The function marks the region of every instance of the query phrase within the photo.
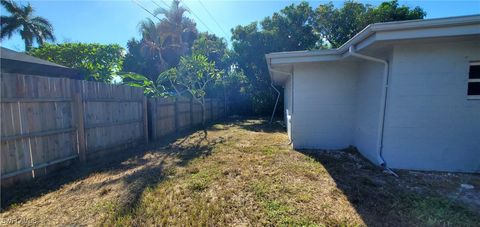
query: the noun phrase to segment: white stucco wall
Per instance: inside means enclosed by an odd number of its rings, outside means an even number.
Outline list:
[[[291,117],[292,115],[292,77],[290,76],[286,82],[284,86],[284,119],[287,130],[287,133],[290,140],[291,138],[291,121],[288,120],[289,116]]]
[[[367,61],[360,61],[357,73],[356,95],[354,131],[353,139],[354,141],[354,145],[364,156],[375,164],[379,164],[377,157],[377,146],[379,126],[379,122],[381,103],[382,88],[384,65],[379,63]]]
[[[480,43],[477,39],[472,41],[438,42],[430,44],[413,42],[395,45],[391,71],[386,118],[383,154],[388,166],[394,168],[428,170],[461,171],[479,172],[480,162],[480,100],[468,100],[466,95],[469,61],[480,60]]]
[[[387,102],[383,149],[383,155],[389,167],[404,169],[474,172],[480,172],[480,106],[480,100],[466,99],[469,61],[480,61],[480,42],[474,40],[460,39],[455,41],[437,41],[430,43],[423,41],[412,41],[396,44],[388,59],[390,63],[390,82]],[[374,163],[379,164],[376,157],[383,65],[370,62],[334,61],[310,63],[294,64],[293,76],[285,85],[285,109],[293,116],[289,128],[295,149],[340,149],[354,144],[362,154]]]
[[[355,72],[357,68],[356,64],[345,62],[324,62],[322,63],[312,63],[298,64],[294,66],[293,94],[294,112],[292,122],[292,136],[294,148],[302,149],[307,148],[336,149],[344,148],[353,144],[353,128],[355,111],[356,79]]]

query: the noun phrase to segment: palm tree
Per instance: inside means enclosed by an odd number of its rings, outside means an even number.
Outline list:
[[[15,2],[7,0],[1,0],[1,5],[12,15],[8,16],[0,16],[1,26],[0,39],[4,39],[6,37],[10,38],[15,33],[20,33],[21,37],[25,43],[25,50],[28,51],[32,48],[34,40],[40,45],[43,45],[44,42],[48,40],[53,41],[55,40],[53,33],[53,27],[50,22],[46,19],[42,17],[34,16],[34,10],[29,3],[25,6],[17,5]]]
[[[155,63],[154,67],[155,67],[157,72],[165,71],[166,67],[166,62],[162,55],[162,49],[164,38],[160,34],[155,23],[151,19],[147,18],[147,19],[139,23],[139,32],[142,34],[141,53],[145,58],[149,59]],[[155,78],[150,78],[153,79]]]
[[[156,66],[160,72],[177,65],[181,56],[186,54],[189,52],[198,33],[195,23],[183,14],[188,10],[181,6],[179,0],[174,0],[170,8],[168,9],[160,7],[154,11],[155,17],[162,16],[162,17],[158,23],[154,23],[151,19],[147,19],[139,23],[139,29],[142,36],[142,42],[143,44],[142,51],[145,57],[158,59],[159,61]]]
[[[166,45],[167,46],[180,48],[181,52],[186,52],[191,46],[197,35],[196,24],[189,18],[184,16],[184,13],[189,11],[187,9],[179,5],[180,1],[178,0],[173,0],[169,10],[162,7],[158,8],[154,11],[154,15],[157,16],[161,15],[163,17],[158,25],[158,29],[161,34],[165,37]]]

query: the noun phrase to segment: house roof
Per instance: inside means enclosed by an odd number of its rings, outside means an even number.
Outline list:
[[[52,77],[65,77],[75,79],[83,79],[84,77],[79,71],[54,63],[38,58],[22,53],[11,50],[7,48],[1,47],[0,56],[1,65],[0,63],[1,72],[8,73],[15,73],[33,75],[47,76]]]
[[[279,71],[272,73],[272,68],[277,65],[284,67],[289,64],[307,62],[330,61],[340,60],[349,55],[348,49],[353,46],[358,52],[377,43],[383,41],[403,40],[427,38],[448,37],[476,35],[480,35],[480,15],[474,15],[443,18],[400,21],[370,24],[340,47],[335,49],[315,50],[280,52],[266,54],[266,58],[270,71],[271,77]]]

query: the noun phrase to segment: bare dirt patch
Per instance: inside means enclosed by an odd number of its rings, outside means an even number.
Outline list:
[[[283,129],[260,120],[234,119],[226,123],[213,125],[209,130],[209,140],[203,140],[201,131],[175,140],[169,144],[157,144],[134,151],[127,152],[108,162],[100,162],[87,166],[70,168],[49,179],[7,190],[2,196],[2,205],[8,205],[0,215],[1,220],[34,220],[35,224],[22,222],[26,225],[150,225],[294,225],[361,225],[389,225],[396,226],[435,225],[468,226],[480,223],[480,208],[470,198],[480,195],[480,175],[399,171],[399,178],[387,175],[351,150],[329,152],[317,151],[295,151],[291,149]],[[463,183],[473,184],[475,188],[458,194],[459,185]]]

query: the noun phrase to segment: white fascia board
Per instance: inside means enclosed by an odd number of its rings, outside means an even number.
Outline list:
[[[395,40],[408,39],[431,38],[442,37],[461,36],[476,35],[480,35],[480,23],[478,24],[474,24],[458,26],[448,27],[437,27],[407,30],[380,31],[376,32],[376,40],[379,41]]]
[[[330,55],[335,54],[337,53],[337,49],[326,49],[324,50],[319,50],[301,51],[297,51],[281,52],[277,52],[266,54],[266,57],[269,58],[284,58],[303,57],[313,56],[322,55]]]
[[[402,21],[397,21],[380,23],[376,23],[371,25],[374,31],[395,30],[415,29],[422,28],[441,27],[456,26],[472,24],[478,24],[480,21],[480,15],[468,15],[470,16],[449,17],[445,18],[425,19],[412,20]]]
[[[271,64],[283,64],[304,63],[311,62],[326,61],[335,61],[341,59],[341,55],[337,54],[328,54],[330,55],[323,54],[319,54],[321,55],[311,56],[290,57],[276,58],[271,58]]]

